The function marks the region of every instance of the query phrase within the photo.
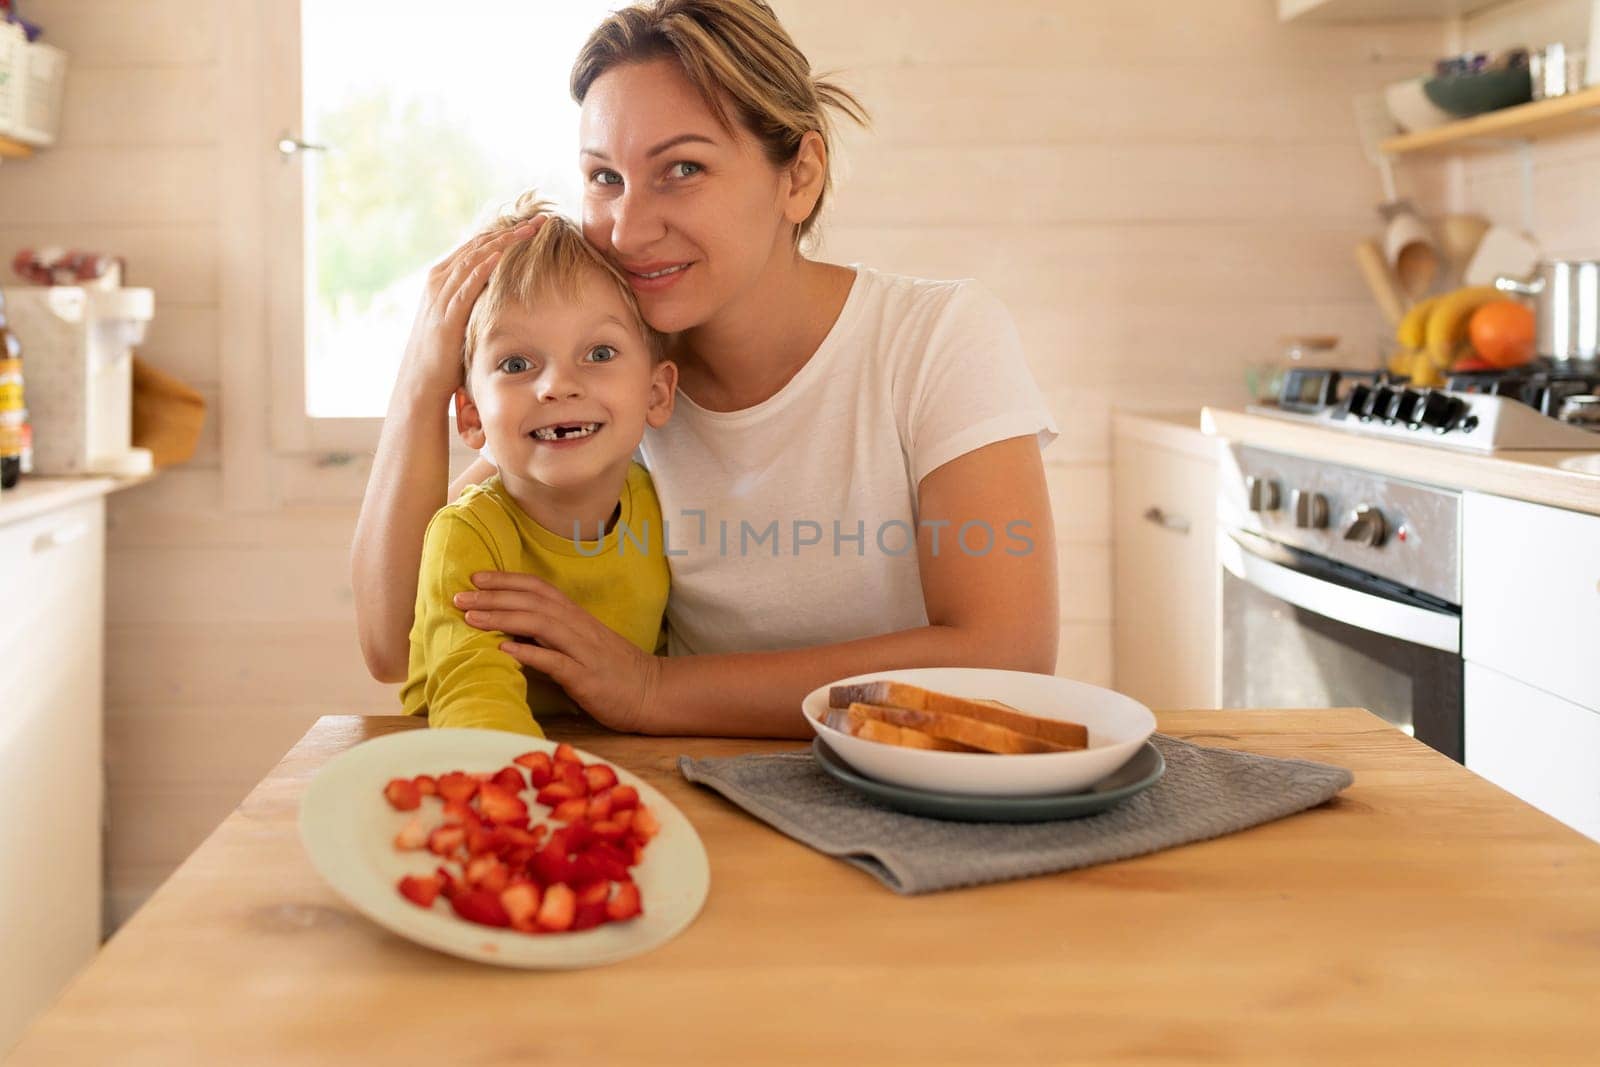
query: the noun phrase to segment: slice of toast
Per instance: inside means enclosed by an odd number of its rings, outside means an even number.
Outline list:
[[[918,730],[893,724],[857,713],[852,709],[848,714],[848,733],[859,738],[904,747],[931,750],[971,752],[978,750],[959,742],[936,737]]]
[[[877,720],[899,727],[920,731],[938,739],[957,742],[985,752],[999,754],[1020,754],[1067,751],[1064,747],[1053,742],[964,716],[855,702],[850,705],[849,714],[853,722],[858,717]]]
[[[997,701],[958,697],[895,681],[876,681],[830,688],[829,699],[830,707],[846,708],[855,703],[939,713],[974,719],[1052,743],[1055,747],[1048,751],[1084,749],[1088,747],[1088,730],[1080,724],[1030,715]]]

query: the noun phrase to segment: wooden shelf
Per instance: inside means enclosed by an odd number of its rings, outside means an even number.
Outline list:
[[[1472,148],[1475,141],[1526,141],[1567,132],[1586,126],[1600,126],[1600,86],[1593,86],[1572,94],[1494,111],[1425,131],[1388,138],[1381,145],[1383,153],[1392,156]]]
[[[1507,0],[1278,0],[1279,19],[1284,22],[1349,23],[1451,18],[1469,15],[1500,5]]]
[[[0,135],[0,159],[17,159],[31,157],[34,153],[33,147]]]

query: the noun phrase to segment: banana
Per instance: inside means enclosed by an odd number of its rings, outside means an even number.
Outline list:
[[[1436,366],[1427,352],[1417,352],[1411,370],[1411,385],[1417,388],[1444,386],[1445,381],[1440,368]]]
[[[1490,301],[1503,297],[1493,286],[1475,286],[1459,289],[1440,297],[1428,316],[1424,349],[1435,368],[1442,370],[1450,366],[1455,355],[1456,345],[1465,338],[1469,320],[1478,307]]]
[[[1393,352],[1387,360],[1386,368],[1390,374],[1409,377],[1415,355],[1421,354],[1411,349],[1401,348]]]
[[[1397,340],[1405,348],[1411,350],[1421,349],[1425,343],[1427,322],[1432,310],[1443,297],[1435,296],[1416,303],[1407,311],[1397,330]]]

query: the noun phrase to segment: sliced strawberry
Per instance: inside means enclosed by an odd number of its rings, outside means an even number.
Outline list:
[[[613,810],[609,820],[624,828],[625,830],[631,828],[636,809],[616,810],[614,803]]]
[[[564,822],[575,822],[585,819],[588,805],[586,800],[581,797],[560,802],[552,811],[552,818]]]
[[[445,879],[437,874],[425,876],[407,875],[400,879],[398,886],[399,892],[409,900],[420,907],[430,908],[446,883]]]
[[[613,845],[598,843],[572,862],[576,879],[580,874],[609,881],[622,881],[628,879],[629,858]]]
[[[478,793],[479,807],[484,817],[490,822],[526,826],[529,814],[526,804],[515,791],[503,787],[495,782],[488,782],[481,786]]]
[[[422,796],[433,796],[437,794],[437,781],[433,776],[427,775],[420,775],[413,778],[414,782]]]
[[[468,853],[473,857],[495,853],[506,844],[503,834],[502,828],[494,826],[484,826],[480,824],[475,824],[466,828],[465,842]]]
[[[569,929],[574,932],[592,928],[605,924],[608,920],[606,904],[602,903],[592,903],[586,904],[581,902],[576,906],[573,922]]]
[[[582,763],[581,758],[576,751],[570,744],[563,742],[558,744],[553,754],[553,762],[559,764],[575,764],[581,767]]]
[[[592,822],[605,820],[610,816],[612,808],[609,792],[604,792],[589,796],[586,811],[586,818]]]
[[[589,848],[596,840],[591,828],[586,822],[579,820],[571,823],[564,827],[562,831],[565,846],[569,852],[577,853]]]
[[[480,783],[477,779],[459,771],[454,771],[440,777],[437,781],[438,794],[447,802],[455,801],[466,802],[478,791]]]
[[[413,816],[397,834],[394,840],[394,844],[397,849],[409,851],[423,848],[427,845],[429,838],[429,831],[420,816]]]
[[[470,889],[457,892],[451,899],[452,907],[459,916],[468,921],[492,927],[505,927],[510,925],[510,917],[501,902],[498,894],[484,889]]]
[[[527,769],[532,786],[536,789],[542,788],[554,779],[553,761],[549,753],[541,751],[534,751],[516,757],[512,762]]]
[[[468,776],[474,779],[480,784],[490,781],[493,776],[491,772],[481,771],[477,772],[469,772]]]
[[[445,865],[441,865],[436,868],[435,875],[442,883],[441,893],[447,898],[452,898],[457,892],[462,891],[466,888],[453,871]]]
[[[633,818],[631,830],[635,837],[645,843],[651,840],[660,832],[660,825],[653,812],[642,804],[637,807]]]
[[[576,903],[575,895],[571,887],[564,883],[558,882],[547,887],[544,892],[536,918],[537,926],[542,930],[555,932],[569,929],[572,925],[575,917]]]
[[[384,790],[385,797],[394,809],[404,811],[416,810],[420,805],[422,794],[412,779],[396,778],[388,782]]]
[[[619,784],[610,790],[612,810],[617,811],[632,809],[638,806],[639,798],[637,790],[632,786]]]
[[[491,780],[495,784],[514,794],[520,793],[527,785],[527,781],[520,768],[508,765],[495,774]]]
[[[541,902],[541,893],[538,885],[528,882],[520,882],[506,887],[500,893],[501,905],[507,913],[512,927],[524,932],[533,932],[535,928],[535,918]]]
[[[571,865],[563,845],[553,840],[537,852],[532,859],[531,872],[536,880],[543,885],[548,886],[566,881],[571,876]]]
[[[496,893],[506,888],[510,880],[510,872],[504,863],[492,856],[478,856],[469,862],[466,871],[466,879],[469,885]]]
[[[465,829],[459,825],[447,823],[434,829],[429,836],[427,846],[430,851],[443,857],[451,857],[459,850],[465,841],[466,833]]]
[[[596,837],[605,841],[614,842],[622,840],[627,835],[627,826],[617,821],[603,820],[590,823],[590,828]],[[631,815],[631,812],[624,812],[623,815]]]
[[[603,904],[609,899],[611,892],[611,882],[601,880],[578,886],[575,890],[577,902],[580,906],[588,904]]]
[[[574,763],[559,764],[559,781],[571,789],[575,796],[586,796],[589,791],[588,782],[581,765]]]
[[[553,808],[564,801],[576,798],[580,795],[570,786],[561,782],[554,782],[538,790],[536,797],[537,802]]]
[[[623,921],[641,914],[642,906],[638,886],[633,881],[624,881],[617,886],[616,892],[606,904],[607,917],[612,921]]]
[[[583,772],[588,784],[590,793],[596,793],[614,786],[618,783],[618,778],[613,768],[604,764],[594,764],[585,768]]]

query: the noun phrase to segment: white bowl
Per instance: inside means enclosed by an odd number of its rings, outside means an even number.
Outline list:
[[[1392,118],[1405,132],[1414,133],[1433,129],[1458,120],[1456,116],[1436,106],[1426,95],[1423,88],[1425,77],[1418,77],[1389,85],[1384,91],[1385,103]]]
[[[818,688],[803,699],[802,712],[828,746],[858,772],[881,781],[914,788],[974,796],[1034,796],[1085,791],[1130,760],[1155,730],[1156,720],[1150,709],[1121,693],[1055,676],[993,669],[951,667],[880,671],[839,680]],[[994,699],[1036,716],[1077,722],[1089,728],[1089,748],[1079,751],[1009,755],[921,750],[856,738],[827,724],[828,696],[831,686],[890,679],[957,696]]]

